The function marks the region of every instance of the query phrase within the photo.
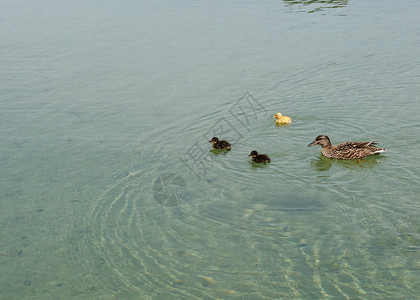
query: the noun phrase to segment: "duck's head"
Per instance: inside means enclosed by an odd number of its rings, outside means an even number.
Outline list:
[[[219,142],[219,139],[216,137],[214,137],[208,142],[211,143],[215,144]]]
[[[323,147],[331,145],[331,143],[329,137],[325,135],[318,135],[314,141],[309,144],[308,143],[308,147],[314,146],[315,145],[319,145]]]
[[[249,156],[254,157],[258,156],[258,152],[255,150],[251,151],[251,152]]]
[[[273,116],[273,118],[280,119],[283,115],[279,112],[277,113]]]

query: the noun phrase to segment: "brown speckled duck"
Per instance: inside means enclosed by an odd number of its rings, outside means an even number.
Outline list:
[[[315,145],[319,145],[322,147],[321,152],[323,155],[329,158],[340,159],[358,159],[360,160],[368,156],[378,154],[386,151],[386,149],[375,147],[376,141],[366,142],[344,142],[337,145],[332,145],[328,136],[324,135],[318,135],[315,140],[307,145],[310,147]]]

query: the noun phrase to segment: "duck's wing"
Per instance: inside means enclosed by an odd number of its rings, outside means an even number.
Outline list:
[[[369,142],[353,142],[353,145],[354,143],[356,147],[361,148],[365,148],[367,147],[376,145],[378,143],[375,141],[371,141]]]
[[[262,156],[261,154],[261,159],[265,162],[271,162],[271,159],[267,156],[269,155],[264,154]]]
[[[222,140],[215,144],[214,145],[213,147],[217,149],[225,149],[229,151],[231,150],[231,144],[226,141],[224,141]]]
[[[364,148],[366,148],[370,146],[376,145],[378,143],[375,141],[372,141],[368,142],[347,142],[341,143],[336,146],[339,149],[343,149],[341,150],[347,149]]]
[[[225,141],[221,141],[221,147],[227,149],[229,151],[231,148],[231,144],[229,142]]]

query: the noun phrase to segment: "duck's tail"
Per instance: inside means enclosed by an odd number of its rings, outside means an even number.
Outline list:
[[[374,154],[377,154],[382,153],[387,151],[387,149],[383,148],[385,149],[380,149],[375,151]]]

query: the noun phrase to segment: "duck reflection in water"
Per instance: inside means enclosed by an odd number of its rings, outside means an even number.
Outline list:
[[[355,160],[338,160],[329,158],[322,155],[320,155],[316,158],[310,160],[310,164],[313,170],[320,172],[328,171],[333,165],[345,167],[345,168],[354,170],[362,168],[363,169],[368,169],[372,168],[386,160],[386,156],[373,156],[365,158],[361,161]]]
[[[303,11],[309,13],[313,13],[319,11],[323,11],[327,9],[334,8],[338,8],[347,6],[348,2],[348,0],[283,0],[284,3],[286,7],[291,7],[289,8],[298,7],[296,8],[300,10],[298,11]]]

